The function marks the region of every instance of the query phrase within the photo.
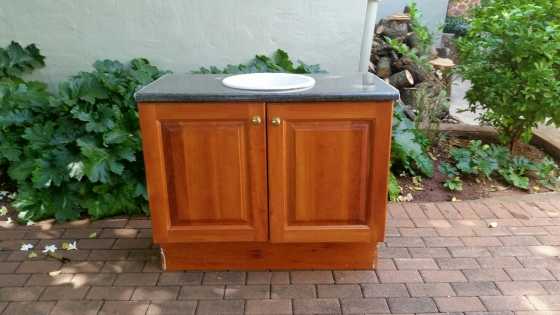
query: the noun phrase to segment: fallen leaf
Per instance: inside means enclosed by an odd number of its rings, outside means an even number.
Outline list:
[[[97,232],[94,232],[88,235],[90,236],[87,237],[92,238],[96,238],[97,236]]]
[[[34,258],[38,256],[34,251],[33,251],[29,252],[29,253],[27,257],[30,258]]]

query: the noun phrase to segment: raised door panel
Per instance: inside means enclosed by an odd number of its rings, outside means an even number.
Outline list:
[[[270,212],[271,220],[271,242],[372,242],[382,239],[386,208],[386,197],[392,103],[328,103],[323,104],[268,104],[268,120],[279,118],[280,126],[270,123],[268,131]]]
[[[253,116],[265,117],[264,104],[245,103],[229,104],[212,104],[140,105],[148,181],[155,237],[159,242],[220,241],[263,241],[268,239],[268,228],[266,178],[265,125],[250,123]]]

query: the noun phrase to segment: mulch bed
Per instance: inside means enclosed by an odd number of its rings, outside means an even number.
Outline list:
[[[410,193],[413,197],[412,202],[430,202],[470,200],[508,195],[525,195],[529,193],[539,193],[550,192],[551,190],[541,186],[535,181],[531,179],[529,192],[511,186],[499,179],[484,180],[471,176],[462,176],[463,184],[463,191],[457,192],[452,192],[443,187],[443,183],[446,177],[438,171],[440,162],[446,162],[453,164],[449,154],[449,150],[454,147],[464,147],[468,146],[470,140],[454,137],[444,138],[431,148],[431,153],[434,158],[434,176],[431,178],[422,178],[420,184],[414,182],[412,177],[402,177],[398,176],[398,181],[403,190],[401,195],[405,196]],[[542,150],[532,145],[526,144],[519,144],[516,148],[515,154],[524,156],[532,161],[539,162],[547,155]]]

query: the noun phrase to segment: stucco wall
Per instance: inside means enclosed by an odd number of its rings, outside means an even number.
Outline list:
[[[302,60],[320,64],[330,71],[353,71],[357,69],[362,26],[365,10],[365,0],[195,0],[167,0],[163,1],[141,0],[26,0],[22,1],[0,0],[0,45],[5,45],[12,39],[24,44],[36,43],[47,57],[48,67],[40,71],[38,78],[49,81],[57,81],[79,70],[89,69],[90,64],[97,59],[106,58],[126,60],[138,55],[148,58],[161,67],[178,72],[190,71],[202,65],[222,65],[244,61],[256,53],[270,53],[278,48],[285,49],[293,56]]]
[[[223,65],[242,62],[256,53],[268,54],[278,48],[286,49],[292,56],[311,63],[318,63],[331,72],[357,71],[366,0],[167,0],[163,1],[143,0],[0,0],[0,45],[4,46],[12,39],[24,44],[36,43],[47,58],[47,67],[36,73],[35,78],[52,83],[57,82],[81,70],[88,70],[95,60],[106,58],[124,60],[139,56],[146,57],[162,68],[184,73],[203,65]],[[400,11],[407,1],[395,0],[383,0],[380,5],[380,15]],[[423,8],[447,0],[417,0]]]

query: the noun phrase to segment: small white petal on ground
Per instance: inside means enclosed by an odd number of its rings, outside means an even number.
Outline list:
[[[57,248],[56,245],[52,244],[53,245],[49,245],[45,246],[44,250],[41,252],[46,253],[52,253],[56,252]]]
[[[29,243],[27,244],[22,244],[22,245],[20,249],[22,251],[28,251],[34,247],[34,245]]]

